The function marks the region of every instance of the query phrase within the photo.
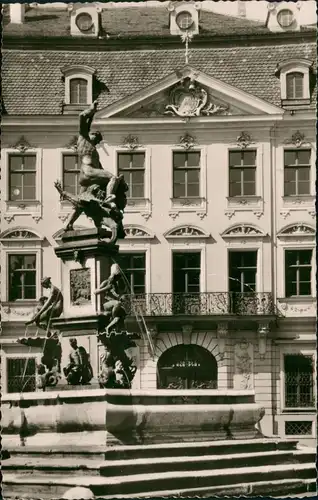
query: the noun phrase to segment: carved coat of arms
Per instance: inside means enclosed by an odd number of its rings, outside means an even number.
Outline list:
[[[166,107],[165,114],[169,114],[176,115],[180,117],[184,117],[207,116],[224,112],[229,108],[217,105],[209,101],[209,97],[207,91],[192,80],[187,78],[175,87],[170,94],[170,103]]]

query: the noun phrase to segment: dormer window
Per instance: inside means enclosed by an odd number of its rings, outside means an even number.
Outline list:
[[[279,24],[282,28],[287,28],[291,26],[294,20],[294,15],[292,11],[288,9],[281,9],[277,15],[277,20]]]
[[[93,77],[95,70],[87,66],[72,66],[61,69],[65,79],[65,103],[64,110],[67,112],[76,112],[83,107],[92,103],[93,101]]]
[[[290,60],[284,61],[278,65],[276,74],[280,76],[282,106],[286,107],[290,109],[297,106],[310,104],[310,94],[309,73],[313,63],[307,59],[294,59]]]
[[[86,33],[90,32],[93,30],[94,26],[93,20],[91,15],[87,12],[83,12],[78,15],[75,20],[76,25],[81,32]]]
[[[190,12],[186,11],[181,11],[176,17],[176,23],[182,31],[183,30],[187,30],[193,25],[194,21],[194,20]]]
[[[286,98],[289,99],[301,99],[303,98],[304,90],[304,73],[298,72],[291,72],[286,75]]]
[[[70,104],[88,104],[88,83],[87,79],[81,78],[73,78],[71,79],[70,80]]]

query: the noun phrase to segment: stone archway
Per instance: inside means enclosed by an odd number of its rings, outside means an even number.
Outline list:
[[[199,345],[195,344],[182,344],[171,347],[160,356],[157,366],[157,388],[164,389],[217,389],[218,371],[217,361],[211,352]]]

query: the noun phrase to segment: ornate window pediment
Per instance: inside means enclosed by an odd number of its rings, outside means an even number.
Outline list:
[[[287,239],[295,238],[299,239],[300,238],[314,238],[316,233],[314,228],[311,226],[307,224],[303,223],[298,223],[300,224],[295,224],[289,225],[284,228],[277,234],[278,238],[289,238]]]
[[[33,230],[26,228],[18,227],[13,229],[9,229],[0,234],[0,240],[2,243],[9,242],[22,242],[26,240],[30,242],[35,241],[43,241],[45,238],[38,233]]]
[[[165,233],[164,235],[166,239],[179,238],[204,238],[206,239],[210,237],[210,235],[204,231],[202,229],[192,225],[182,225],[172,229]]]
[[[221,234],[222,238],[226,239],[237,238],[262,238],[266,237],[266,235],[263,231],[256,227],[250,224],[240,224],[231,227],[225,231]]]
[[[155,237],[154,233],[153,233],[147,229],[144,229],[143,227],[135,225],[126,225],[124,228],[125,233],[126,237],[125,238],[126,240],[131,239],[135,240],[138,239],[149,240],[154,238]]]

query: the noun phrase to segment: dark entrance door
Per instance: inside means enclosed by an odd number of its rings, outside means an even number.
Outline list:
[[[163,353],[158,362],[158,377],[157,384],[158,388],[175,389],[217,389],[217,363],[213,355],[207,350],[200,346],[192,344],[186,345],[182,344],[172,347]]]

